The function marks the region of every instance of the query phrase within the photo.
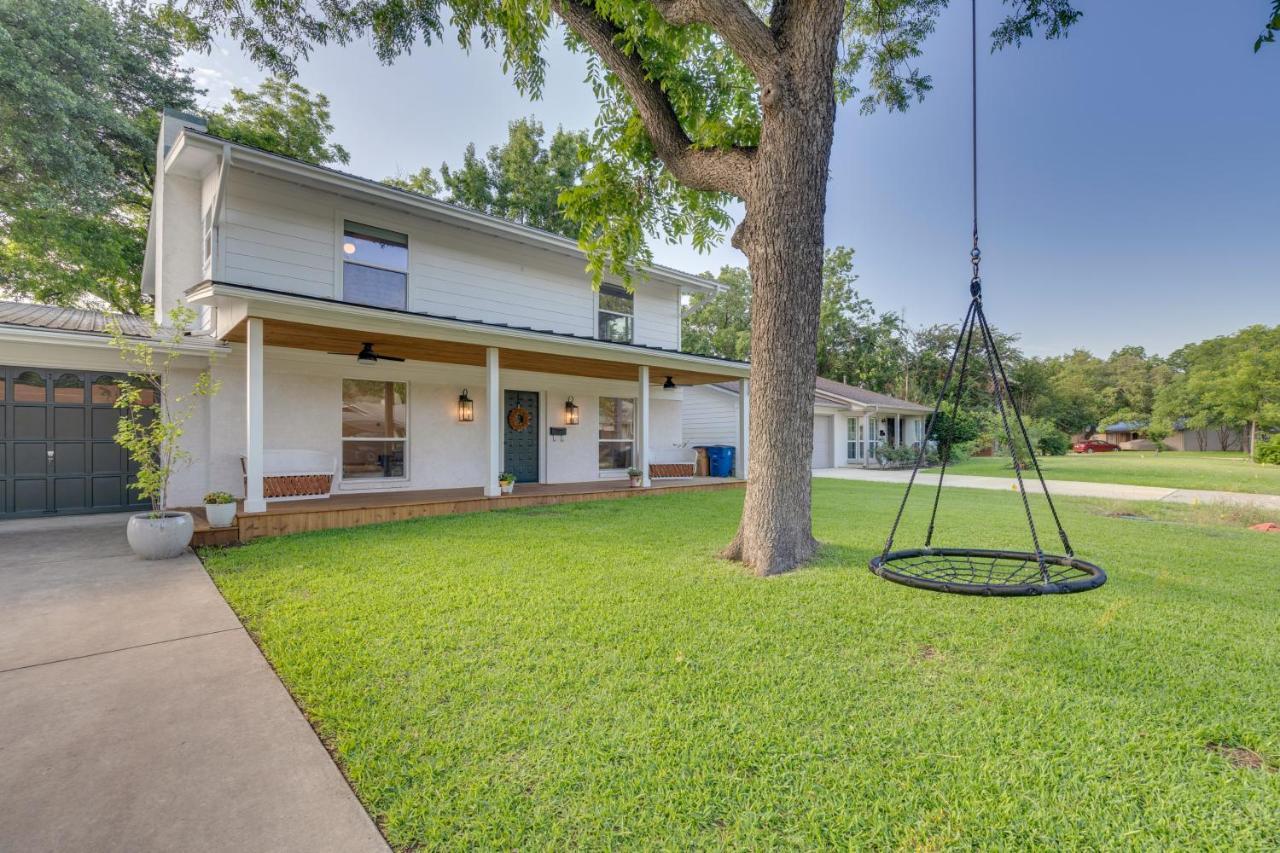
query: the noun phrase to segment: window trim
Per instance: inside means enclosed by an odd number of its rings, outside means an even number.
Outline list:
[[[411,463],[409,441],[411,433],[411,398],[410,381],[403,379],[392,379],[373,376],[351,376],[344,374],[339,378],[338,389],[338,407],[339,421],[338,428],[339,450],[337,462],[337,473],[338,489],[345,491],[375,491],[380,489],[400,487],[411,481]],[[349,379],[353,381],[375,381],[392,384],[403,384],[405,388],[405,435],[401,437],[392,437],[346,436],[342,435],[343,384]],[[397,477],[348,478],[344,472],[343,452],[348,441],[354,442],[383,441],[401,442],[403,446],[404,464],[404,474]]]
[[[636,315],[636,304],[634,291],[627,291],[625,287],[604,282],[595,292],[593,303],[594,307],[594,337],[598,340],[616,343],[635,344]],[[612,317],[624,317],[628,319],[629,338],[624,341],[619,341],[612,338],[602,337],[600,333],[600,320],[602,314]],[[600,296],[607,289],[617,291],[630,300],[631,304],[631,314],[625,314],[602,307]]]
[[[390,310],[409,310],[409,297],[411,289],[411,271],[414,259],[413,240],[404,225],[357,215],[349,215],[347,211],[338,208],[335,212],[335,235],[334,246],[335,268],[335,282],[334,291],[336,301],[346,302],[345,285],[345,263],[352,263],[369,268],[392,272],[401,273],[405,276],[404,308]],[[348,261],[343,250],[343,245],[347,223],[358,226],[377,229],[396,234],[403,234],[405,238],[406,258],[404,270],[361,261]]]
[[[609,468],[600,468],[599,451],[601,445],[606,444],[616,445],[625,444],[630,445],[632,449],[632,468],[636,460],[636,421],[638,417],[638,402],[636,398],[632,397],[609,395],[602,394],[597,397],[597,475],[602,478],[625,477],[627,469]],[[601,420],[600,411],[604,400],[629,401],[632,405],[633,416],[632,431],[632,437],[628,439],[606,439],[600,437],[601,427]]]

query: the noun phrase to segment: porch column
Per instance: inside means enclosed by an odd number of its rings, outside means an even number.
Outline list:
[[[642,472],[642,485],[646,488],[651,486],[649,455],[650,425],[650,396],[649,369],[648,365],[641,365],[639,369],[636,421],[636,448],[637,454],[636,465]]]
[[[872,414],[869,412],[863,416],[863,467],[868,467],[872,466],[872,460],[876,459],[876,454],[872,449],[872,442],[876,441],[877,435],[872,432],[873,428]]]
[[[840,467],[845,464],[847,452],[847,445],[844,441],[847,437],[847,420],[843,414],[837,413],[832,415],[831,446],[832,467]]]
[[[247,390],[246,413],[246,446],[245,467],[246,483],[244,509],[246,513],[266,512],[263,482],[264,437],[264,380],[263,361],[264,353],[263,320],[250,317],[246,322],[246,386]]]
[[[895,447],[900,447],[904,446],[904,442],[902,432],[902,419],[901,414],[895,414]]]
[[[750,405],[749,380],[741,379],[738,383],[738,392],[739,404],[738,415],[737,452],[735,458],[735,477],[746,481],[749,477],[749,464],[750,446],[749,423]]]
[[[497,478],[501,472],[501,441],[503,433],[501,425],[501,411],[502,407],[499,368],[499,350],[495,347],[487,347],[486,352],[486,439],[487,455],[486,478],[483,494],[487,497],[499,497],[501,492]]]

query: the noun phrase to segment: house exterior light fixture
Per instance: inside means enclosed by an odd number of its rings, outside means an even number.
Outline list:
[[[566,425],[578,425],[580,421],[580,416],[579,407],[574,403],[572,395],[567,400],[565,406],[565,421]]]
[[[458,408],[457,413],[459,422],[472,422],[474,419],[474,404],[472,400],[469,396],[468,389],[464,389],[458,400]]]

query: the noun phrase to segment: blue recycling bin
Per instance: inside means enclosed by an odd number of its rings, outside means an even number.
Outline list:
[[[709,475],[715,477],[727,477],[732,476],[735,447],[723,445],[707,446],[707,452],[709,463]]]

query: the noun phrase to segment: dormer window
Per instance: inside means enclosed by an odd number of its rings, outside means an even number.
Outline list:
[[[599,340],[627,343],[633,343],[634,295],[623,288],[612,285],[602,285],[599,292],[597,326]]]
[[[351,303],[382,308],[403,309],[407,308],[407,276],[408,260],[407,235],[349,221],[345,222],[341,251],[343,262],[342,299]]]

